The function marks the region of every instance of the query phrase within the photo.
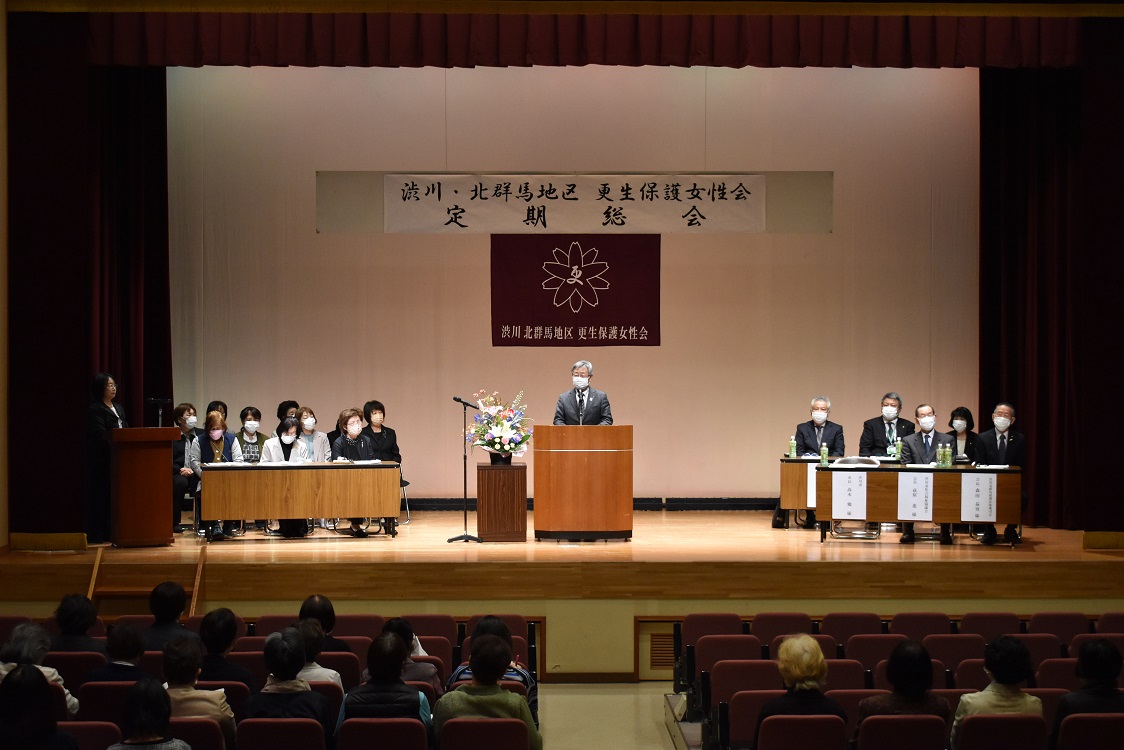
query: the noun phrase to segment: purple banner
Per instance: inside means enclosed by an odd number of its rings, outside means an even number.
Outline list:
[[[595,346],[660,346],[660,235],[492,235],[491,241],[492,346],[590,347]]]

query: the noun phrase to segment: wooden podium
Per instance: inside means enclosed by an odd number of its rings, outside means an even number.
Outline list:
[[[536,539],[594,540],[599,539],[632,539],[633,473],[633,427],[629,425],[611,426],[537,426],[534,433],[534,533]]]
[[[111,539],[114,545],[121,547],[164,546],[173,544],[172,460],[171,445],[182,434],[177,427],[163,428],[123,428],[111,430]]]
[[[477,534],[483,542],[526,542],[527,498],[527,466],[524,462],[505,465],[479,463],[477,467]]]

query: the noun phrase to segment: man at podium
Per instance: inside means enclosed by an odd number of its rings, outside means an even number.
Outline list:
[[[571,369],[573,388],[559,395],[553,425],[612,425],[613,421],[609,401],[605,393],[588,386],[593,373],[593,366],[589,361],[581,360],[573,364]]]

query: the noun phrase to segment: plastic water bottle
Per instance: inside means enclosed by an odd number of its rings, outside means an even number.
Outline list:
[[[902,439],[899,437],[896,441],[894,454],[896,459],[900,461],[902,457]]]
[[[794,436],[790,436],[789,445],[789,450],[788,452],[789,458],[797,458],[797,444]]]
[[[828,450],[826,443],[821,443],[820,454],[820,459],[819,466],[825,467],[829,465],[828,456],[829,455]]]

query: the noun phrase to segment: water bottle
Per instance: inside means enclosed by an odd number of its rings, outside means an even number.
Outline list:
[[[797,458],[797,444],[794,436],[790,436],[788,454],[789,458]]]
[[[828,456],[829,455],[828,450],[826,443],[821,443],[820,454],[820,459],[819,466],[825,467],[829,465]]]
[[[894,454],[896,459],[900,461],[902,457],[902,439],[899,437],[896,441]]]

